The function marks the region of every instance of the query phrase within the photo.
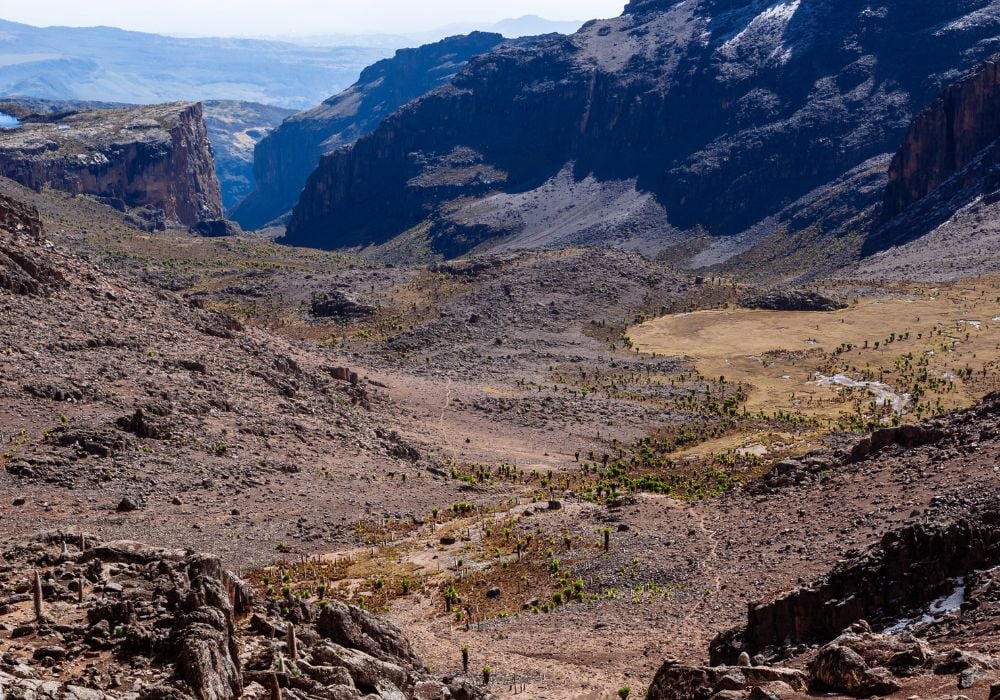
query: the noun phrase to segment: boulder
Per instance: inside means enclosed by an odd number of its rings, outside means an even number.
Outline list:
[[[817,689],[833,691],[860,698],[866,698],[875,695],[887,695],[897,691],[902,687],[891,676],[888,670],[882,667],[870,668],[861,655],[849,647],[834,642],[823,647],[817,656],[810,664],[810,680]]]
[[[423,667],[423,663],[414,651],[401,630],[393,624],[356,607],[346,605],[337,601],[332,601],[322,608],[317,624],[317,631],[326,638],[341,646],[359,650],[380,660],[405,666]]]
[[[242,235],[243,231],[239,224],[232,221],[220,219],[201,220],[191,228],[191,232],[204,237],[229,237]]]
[[[649,700],[688,700],[699,697],[709,698],[718,693],[725,692],[733,692],[744,693],[752,688],[780,682],[799,692],[804,692],[807,688],[807,676],[802,672],[797,670],[764,666],[744,667],[719,666],[715,667],[693,666],[683,665],[668,659],[661,667],[655,677],[648,694]]]

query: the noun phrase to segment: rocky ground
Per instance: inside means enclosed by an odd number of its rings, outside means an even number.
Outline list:
[[[1000,403],[994,396],[963,413],[872,437],[834,432],[803,449],[777,448],[758,459],[718,446],[744,430],[774,433],[774,443],[795,446],[810,428],[785,420],[739,417],[723,407],[745,403],[747,387],[696,373],[694,358],[641,355],[628,346],[627,327],[644,317],[726,306],[836,307],[821,288],[778,294],[677,273],[629,252],[580,250],[510,253],[428,267],[401,267],[324,253],[289,250],[252,238],[209,240],[174,231],[151,235],[132,228],[125,215],[87,199],[3,183],[0,208],[0,285],[5,323],[0,326],[0,429],[3,433],[0,536],[7,545],[0,628],[5,693],[33,697],[152,694],[228,697],[237,676],[248,694],[322,697],[397,696],[382,680],[415,697],[477,697],[488,666],[491,692],[503,697],[610,698],[622,688],[652,697],[791,697],[808,693],[989,698],[998,653],[993,569],[999,565],[993,506],[998,489]],[[189,590],[224,566],[250,582],[258,602],[234,617],[235,655],[223,652],[210,667],[224,690],[207,693],[173,657],[189,635]],[[413,649],[329,636],[331,608],[364,630],[396,624]],[[112,544],[121,538],[210,553],[208,558]],[[40,572],[47,617],[38,625],[30,595],[34,570]],[[131,598],[135,621],[88,615]],[[296,626],[297,662],[284,640],[289,621]]]

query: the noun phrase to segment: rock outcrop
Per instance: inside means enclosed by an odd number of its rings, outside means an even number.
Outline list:
[[[0,195],[0,229],[13,235],[0,237],[0,289],[19,295],[41,294],[54,285],[62,282],[62,275],[45,261],[43,257],[36,254],[36,250],[42,241],[43,229],[37,210],[4,196]]]
[[[668,659],[658,671],[646,697],[650,700],[688,700],[692,698],[720,697],[716,693],[739,693],[738,697],[744,697],[743,693],[752,689],[778,686],[789,691],[804,692],[807,688],[807,675],[798,670],[757,666],[686,666]]]
[[[310,304],[310,311],[314,316],[324,318],[331,318],[343,321],[365,318],[373,315],[378,310],[375,306],[365,303],[352,294],[341,290],[334,290],[330,292],[314,294]]]
[[[711,646],[712,663],[730,662],[743,651],[752,655],[797,644],[829,641],[858,620],[894,619],[920,609],[955,588],[954,580],[976,570],[1000,565],[1000,511],[991,502],[964,506],[965,513],[951,520],[927,519],[886,534],[876,548],[865,556],[839,564],[829,574],[814,582],[767,603],[749,604],[747,627],[718,636]]]
[[[781,288],[746,294],[740,300],[740,305],[745,308],[766,310],[787,311],[831,312],[847,308],[847,304],[839,300],[824,295],[814,291],[789,288]]]
[[[489,51],[503,43],[504,38],[498,34],[475,32],[466,36],[457,36],[418,48],[398,50],[394,57],[380,61],[365,69],[354,85],[317,107],[289,117],[254,148],[254,191],[234,209],[232,217],[247,229],[256,229],[285,214],[293,208],[307,179],[318,164],[321,156],[351,143],[371,132],[381,121],[407,102],[421,96],[451,79],[471,57]]]
[[[54,700],[113,700],[117,698],[176,700],[231,700],[242,697],[289,697],[304,700],[357,700],[372,696],[409,700],[489,700],[494,696],[472,679],[458,676],[434,678],[397,627],[363,610],[327,600],[323,606],[293,598],[254,601],[250,585],[224,569],[218,557],[154,547],[131,541],[99,542],[90,534],[50,532],[3,554],[5,580],[18,582],[39,572],[45,615],[18,630],[19,645],[0,658],[0,681],[7,696],[16,700],[45,697]],[[32,608],[31,596],[15,594],[0,598],[4,613],[17,615]],[[102,662],[71,678],[64,670],[77,660],[100,658]],[[237,620],[253,613],[248,625],[237,625]]]
[[[222,219],[221,195],[201,106],[197,103],[177,103],[137,108],[32,114],[20,107],[16,113],[22,123],[18,129],[0,131],[0,174],[33,189],[49,187],[79,195],[94,195],[119,208],[144,208],[161,212],[168,222],[192,226],[204,219]]]
[[[700,230],[716,236],[741,232],[876,155],[896,149],[914,114],[930,103],[955,72],[971,68],[989,55],[1000,10],[990,1],[890,2],[875,8],[862,0],[835,2],[693,0],[689,2],[634,2],[620,18],[590,22],[573,36],[546,39],[526,47],[503,47],[472,60],[449,84],[402,108],[354,146],[325,156],[303,192],[284,239],[291,244],[335,248],[382,244],[409,230],[439,256],[454,257],[507,236],[533,247],[593,240],[594,220],[585,210],[592,201],[603,201],[602,216],[617,223],[600,235],[604,243],[634,247],[674,241],[677,231]]]

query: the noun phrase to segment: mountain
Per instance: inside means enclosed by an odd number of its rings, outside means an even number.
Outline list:
[[[505,41],[499,34],[474,33],[466,36],[457,36],[415,49],[400,49],[392,59],[385,59],[365,69],[354,85],[316,107],[290,117],[255,148],[254,169],[256,190],[233,210],[232,217],[246,229],[256,229],[288,212],[294,205],[308,177],[316,167],[322,155],[352,143],[373,130],[382,120],[404,104],[445,83],[459,71],[471,57],[491,50]]]
[[[993,53],[1000,17],[1000,7],[988,0],[892,1],[874,7],[867,1],[694,0],[682,3],[636,0],[620,18],[589,22],[574,36],[549,38],[526,47],[506,47],[475,59],[449,84],[403,108],[353,147],[325,156],[305,189],[287,230],[286,243],[332,248],[381,245],[408,231],[394,246],[446,258],[494,244],[541,246],[599,243],[658,252],[701,236],[701,247],[745,231],[873,158],[896,149],[914,115],[933,100],[940,88]]]
[[[15,115],[21,122],[19,128],[0,130],[0,176],[9,178],[35,190],[47,187],[72,193],[97,196],[118,209],[134,208],[144,210],[142,215],[154,229],[169,223],[193,225],[203,220],[219,219],[222,215],[221,194],[200,103],[181,103],[129,108],[34,113],[20,104],[1,104],[0,110]]]
[[[273,41],[216,38],[182,39],[105,27],[85,28],[51,27],[41,28],[0,20],[0,95],[24,95],[55,100],[99,100],[139,104],[189,100],[237,100],[277,105],[293,109],[305,109],[352,83],[364,67],[389,54],[388,49],[350,46],[313,47]]]
[[[571,34],[578,30],[583,23],[582,21],[553,21],[534,15],[526,15],[516,18],[506,19],[491,26],[489,30],[501,34],[507,38],[515,38],[555,33],[562,34]]]
[[[492,24],[472,23],[454,23],[424,31],[395,34],[334,34],[287,36],[272,37],[276,40],[311,46],[367,46],[394,49],[418,46],[430,43],[435,43],[451,36],[476,32],[498,33],[509,39],[543,35],[552,33],[571,34],[579,29],[583,21],[568,21],[552,20],[535,15],[527,15],[519,17],[508,18]]]
[[[284,119],[295,113],[291,110],[264,104],[233,101],[211,100],[203,103],[207,131],[213,149],[217,175],[220,181],[224,209],[228,210],[253,192],[255,184],[253,166],[255,146],[270,132],[281,124]]]

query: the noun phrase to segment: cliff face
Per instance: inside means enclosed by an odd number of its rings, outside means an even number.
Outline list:
[[[17,115],[23,123],[19,129],[0,131],[0,175],[36,189],[46,186],[76,194],[86,194],[105,198],[119,207],[146,207],[161,211],[168,221],[190,226],[204,219],[217,219],[222,217],[221,195],[201,106],[194,102],[135,108],[31,115],[23,110]]]
[[[1000,138],[1000,58],[992,58],[970,75],[947,88],[913,123],[891,165],[883,212],[883,220],[892,219],[912,204],[925,197],[951,177],[973,162],[982,151]]]
[[[286,242],[330,248],[381,243],[425,221],[431,246],[443,255],[455,255],[485,241],[532,231],[534,244],[545,245],[557,228],[561,235],[578,227],[571,212],[585,203],[573,187],[564,188],[559,212],[544,220],[532,220],[526,205],[512,206],[508,195],[528,191],[542,199],[557,174],[570,169],[577,184],[590,176],[599,183],[626,183],[639,193],[652,194],[667,218],[627,216],[622,228],[632,236],[645,225],[653,237],[672,229],[701,229],[713,235],[737,234],[872,157],[896,148],[914,114],[930,102],[947,80],[985,58],[1000,21],[1000,9],[988,0],[894,0],[875,8],[863,0],[694,0],[682,3],[649,0],[632,3],[621,18],[591,22],[572,37],[547,39],[527,47],[503,48],[477,58],[449,84],[404,107],[352,147],[325,156],[306,186],[288,229]]]
[[[454,37],[415,49],[399,50],[393,58],[380,61],[364,70],[359,80],[351,87],[315,108],[293,115],[255,147],[254,163],[255,191],[234,209],[232,217],[246,228],[258,228],[292,209],[309,175],[316,167],[322,155],[348,144],[369,133],[386,117],[404,104],[447,82],[472,57],[489,51],[504,42],[502,35],[477,32],[469,35]]]

